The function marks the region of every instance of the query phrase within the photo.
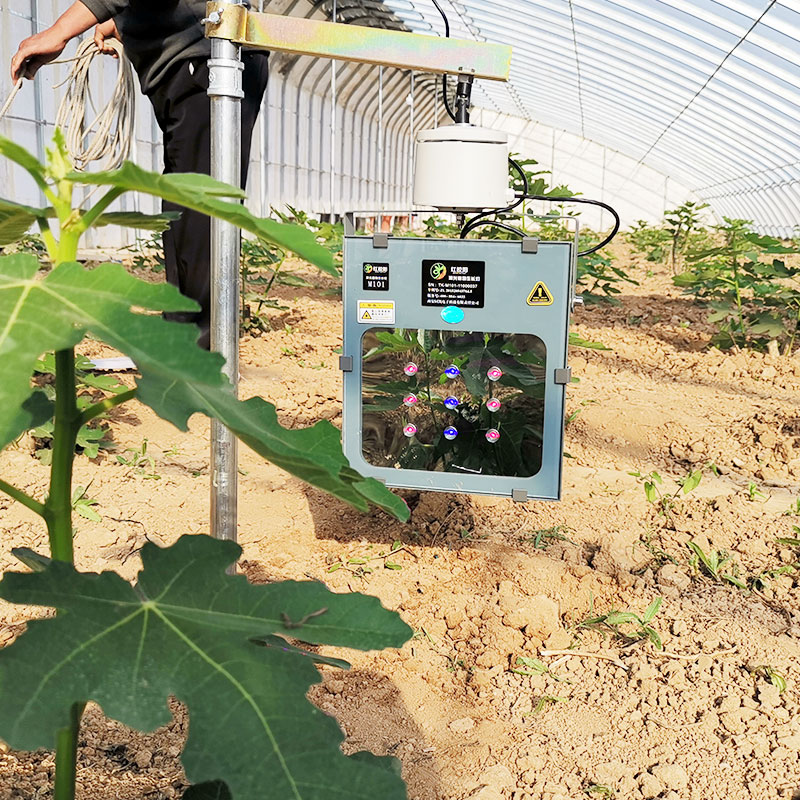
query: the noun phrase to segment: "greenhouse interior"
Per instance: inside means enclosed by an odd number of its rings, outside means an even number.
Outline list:
[[[41,0],[0,0],[0,565],[0,800],[601,800],[800,800],[800,0]]]

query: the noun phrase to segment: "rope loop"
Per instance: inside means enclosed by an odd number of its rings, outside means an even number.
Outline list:
[[[68,77],[60,86],[66,84],[67,90],[59,106],[55,124],[64,134],[67,148],[76,170],[83,171],[91,162],[102,162],[101,170],[113,170],[118,168],[129,158],[135,134],[135,108],[136,86],[131,64],[124,55],[122,44],[117,39],[107,39],[105,43],[116,51],[118,58],[117,78],[111,99],[101,110],[97,110],[92,96],[90,75],[91,65],[95,58],[104,55],[92,39],[86,39],[79,46]],[[95,115],[90,122],[91,113]]]

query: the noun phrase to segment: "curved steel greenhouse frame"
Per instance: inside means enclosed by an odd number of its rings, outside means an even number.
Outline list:
[[[510,44],[515,48],[509,84],[478,81],[475,92],[476,121],[510,131],[514,149],[553,171],[553,180],[618,205],[627,223],[639,217],[657,219],[667,207],[690,197],[708,202],[716,215],[752,219],[764,232],[789,236],[800,223],[800,0],[440,0],[456,37]],[[274,54],[266,109],[254,145],[250,188],[251,203],[257,212],[287,203],[320,213],[341,213],[350,208],[395,208],[408,206],[414,135],[418,130],[446,122],[438,79],[401,70]],[[444,36],[443,20],[430,0],[268,0],[262,7],[271,12]],[[0,132],[41,149],[50,135],[55,105],[49,87],[63,77],[59,68],[41,71],[34,87],[0,126]],[[18,39],[49,24],[63,5],[56,0],[0,0],[0,57],[7,64]],[[140,104],[136,156],[146,167],[159,165],[158,140],[146,102]],[[0,164],[0,179],[9,181],[21,201],[34,190]],[[5,70],[0,70],[0,95],[10,90]],[[97,81],[113,81],[113,68]]]

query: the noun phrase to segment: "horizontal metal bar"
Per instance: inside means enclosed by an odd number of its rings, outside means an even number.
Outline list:
[[[456,39],[448,39],[405,32],[248,11],[245,7],[216,2],[208,2],[206,37],[229,40],[250,48],[402,68],[431,73],[466,73],[478,78],[501,81],[509,80],[512,50],[510,46]]]

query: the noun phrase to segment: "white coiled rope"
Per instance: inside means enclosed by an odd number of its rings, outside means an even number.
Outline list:
[[[55,124],[64,134],[68,151],[76,169],[83,170],[90,162],[102,162],[101,170],[114,170],[129,158],[135,133],[135,110],[136,84],[131,64],[124,55],[121,43],[115,39],[106,39],[106,44],[114,49],[118,56],[118,73],[113,93],[108,103],[99,112],[95,109],[91,90],[90,69],[94,58],[103,54],[92,39],[86,39],[79,47],[75,57],[49,62],[53,64],[73,63],[67,79],[53,88],[67,85],[67,91],[59,107]],[[25,80],[20,77],[0,112],[0,120],[7,114]],[[90,107],[96,117],[88,121]]]

